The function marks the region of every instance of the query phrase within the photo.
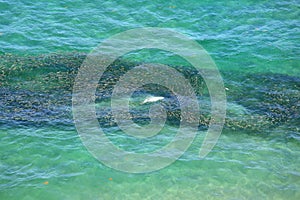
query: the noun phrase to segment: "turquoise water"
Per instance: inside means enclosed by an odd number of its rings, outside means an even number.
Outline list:
[[[300,70],[299,1],[195,1],[89,1],[30,1],[0,1],[0,149],[1,153],[0,172],[0,199],[255,199],[300,199]],[[179,121],[176,103],[174,110],[170,109],[170,119],[161,133],[154,139],[142,142],[122,134],[116,125],[110,123],[109,99],[99,100],[110,92],[119,76],[138,63],[145,62],[157,62],[173,66],[189,78],[203,107],[200,120],[200,131],[193,143],[181,158],[166,168],[151,173],[133,174],[117,171],[107,167],[93,157],[82,144],[74,125],[71,109],[72,87],[78,69],[87,54],[103,40],[117,33],[134,28],[149,26],[167,28],[186,34],[204,47],[216,63],[223,77],[228,101],[226,122],[221,136],[215,148],[203,160],[197,156],[209,121],[209,96],[204,83],[192,76],[185,61],[168,53],[155,50],[146,50],[135,52],[114,63],[113,73],[107,72],[99,84],[96,103],[98,119],[108,137],[116,144],[127,150],[141,152],[154,150],[166,144],[173,136]],[[132,103],[134,120],[138,123],[147,123],[147,105],[134,107],[138,104]],[[141,99],[151,92],[145,90],[135,95]],[[170,102],[164,100],[165,105],[173,101],[169,94]]]

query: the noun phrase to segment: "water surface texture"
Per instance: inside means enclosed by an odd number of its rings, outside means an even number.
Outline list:
[[[0,0],[0,174],[0,199],[165,199],[300,199],[300,40],[299,1],[213,1],[209,0],[171,1],[58,1],[12,1]],[[130,107],[133,121],[141,125],[149,123],[149,104],[140,104],[148,95],[157,95],[166,97],[160,103],[167,111],[168,117],[164,129],[157,135],[148,139],[138,139],[123,133],[113,121],[110,108],[110,96],[114,86],[121,76],[137,65],[151,62],[167,64],[183,74],[195,89],[201,108],[199,123],[199,133],[190,147],[180,159],[164,169],[150,173],[140,174],[133,174],[117,171],[104,165],[93,157],[82,143],[75,128],[72,115],[72,88],[78,69],[89,52],[105,39],[117,33],[138,27],[155,27],[168,28],[185,34],[205,48],[216,63],[224,80],[227,98],[227,116],[222,134],[215,148],[203,160],[198,157],[199,150],[209,124],[210,116],[210,103],[209,94],[203,80],[187,62],[177,56],[157,50],[145,50],[133,52],[114,62],[107,70],[99,81],[96,97],[96,108],[98,121],[108,138],[121,149],[141,153],[154,151],[171,141],[180,123],[180,109],[175,96],[168,89],[154,85],[143,86],[133,95]]]

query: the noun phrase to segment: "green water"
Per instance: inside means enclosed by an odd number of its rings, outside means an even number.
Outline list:
[[[300,199],[300,94],[299,1],[226,1],[216,2],[207,0],[175,1],[71,1],[0,1],[0,153],[0,199],[181,199]],[[74,125],[71,109],[72,87],[77,71],[86,55],[105,38],[129,29],[148,26],[168,28],[186,34],[204,47],[216,63],[223,77],[228,101],[226,121],[222,134],[215,148],[203,160],[197,156],[210,118],[209,97],[207,90],[200,77],[191,76],[187,63],[178,57],[165,52],[154,50],[143,50],[124,56],[123,60],[116,62],[100,81],[96,99],[98,119],[108,137],[124,149],[140,152],[152,151],[166,144],[172,137],[178,126],[180,116],[177,109],[169,111],[170,119],[161,133],[151,140],[141,141],[122,134],[116,125],[110,123],[109,99],[99,100],[106,95],[109,95],[119,76],[137,63],[146,62],[156,62],[170,65],[187,75],[195,89],[203,109],[201,114],[199,133],[191,146],[180,159],[162,170],[144,174],[133,174],[121,172],[107,167],[93,157],[82,144]],[[132,103],[134,120],[138,123],[145,123],[149,121],[146,115],[147,106],[134,108],[137,104]],[[135,95],[141,98],[147,96],[143,91]]]

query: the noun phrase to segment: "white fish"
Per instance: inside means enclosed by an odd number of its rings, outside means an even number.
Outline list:
[[[150,103],[159,101],[164,99],[164,97],[159,97],[149,96],[151,97],[147,97],[141,104]]]

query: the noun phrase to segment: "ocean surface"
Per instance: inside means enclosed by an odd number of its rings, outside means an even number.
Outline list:
[[[161,1],[110,1],[30,0],[17,1],[0,0],[0,184],[0,199],[6,200],[15,199],[164,199],[300,199],[300,2],[296,0],[274,1],[254,1],[250,0],[230,1],[193,0]],[[158,135],[149,139],[138,139],[124,134],[112,120],[110,105],[110,98],[113,89],[119,78],[135,66],[145,63],[160,63],[168,65],[184,75],[190,82],[202,107],[199,122],[199,132],[191,145],[179,159],[165,168],[149,173],[136,174],[119,171],[108,167],[93,157],[83,144],[75,128],[72,111],[72,91],[77,72],[88,53],[107,38],[123,31],[142,27],[152,27],[167,28],[181,33],[198,42],[209,54],[217,66],[222,76],[226,90],[227,102],[227,114],[222,133],[215,147],[204,159],[199,158],[199,149],[209,125],[210,117],[210,96],[204,81],[186,61],[177,56],[155,49],[147,49],[130,53],[115,61],[107,70],[99,81],[95,101],[98,121],[108,138],[123,150],[141,153],[154,151],[169,143],[180,125],[180,109],[175,96],[168,90],[153,85],[142,87],[132,96],[130,111],[134,122],[142,125],[149,123],[149,104],[142,105],[138,103],[150,95],[157,95],[166,97],[160,102],[168,111],[168,116],[165,126]]]

